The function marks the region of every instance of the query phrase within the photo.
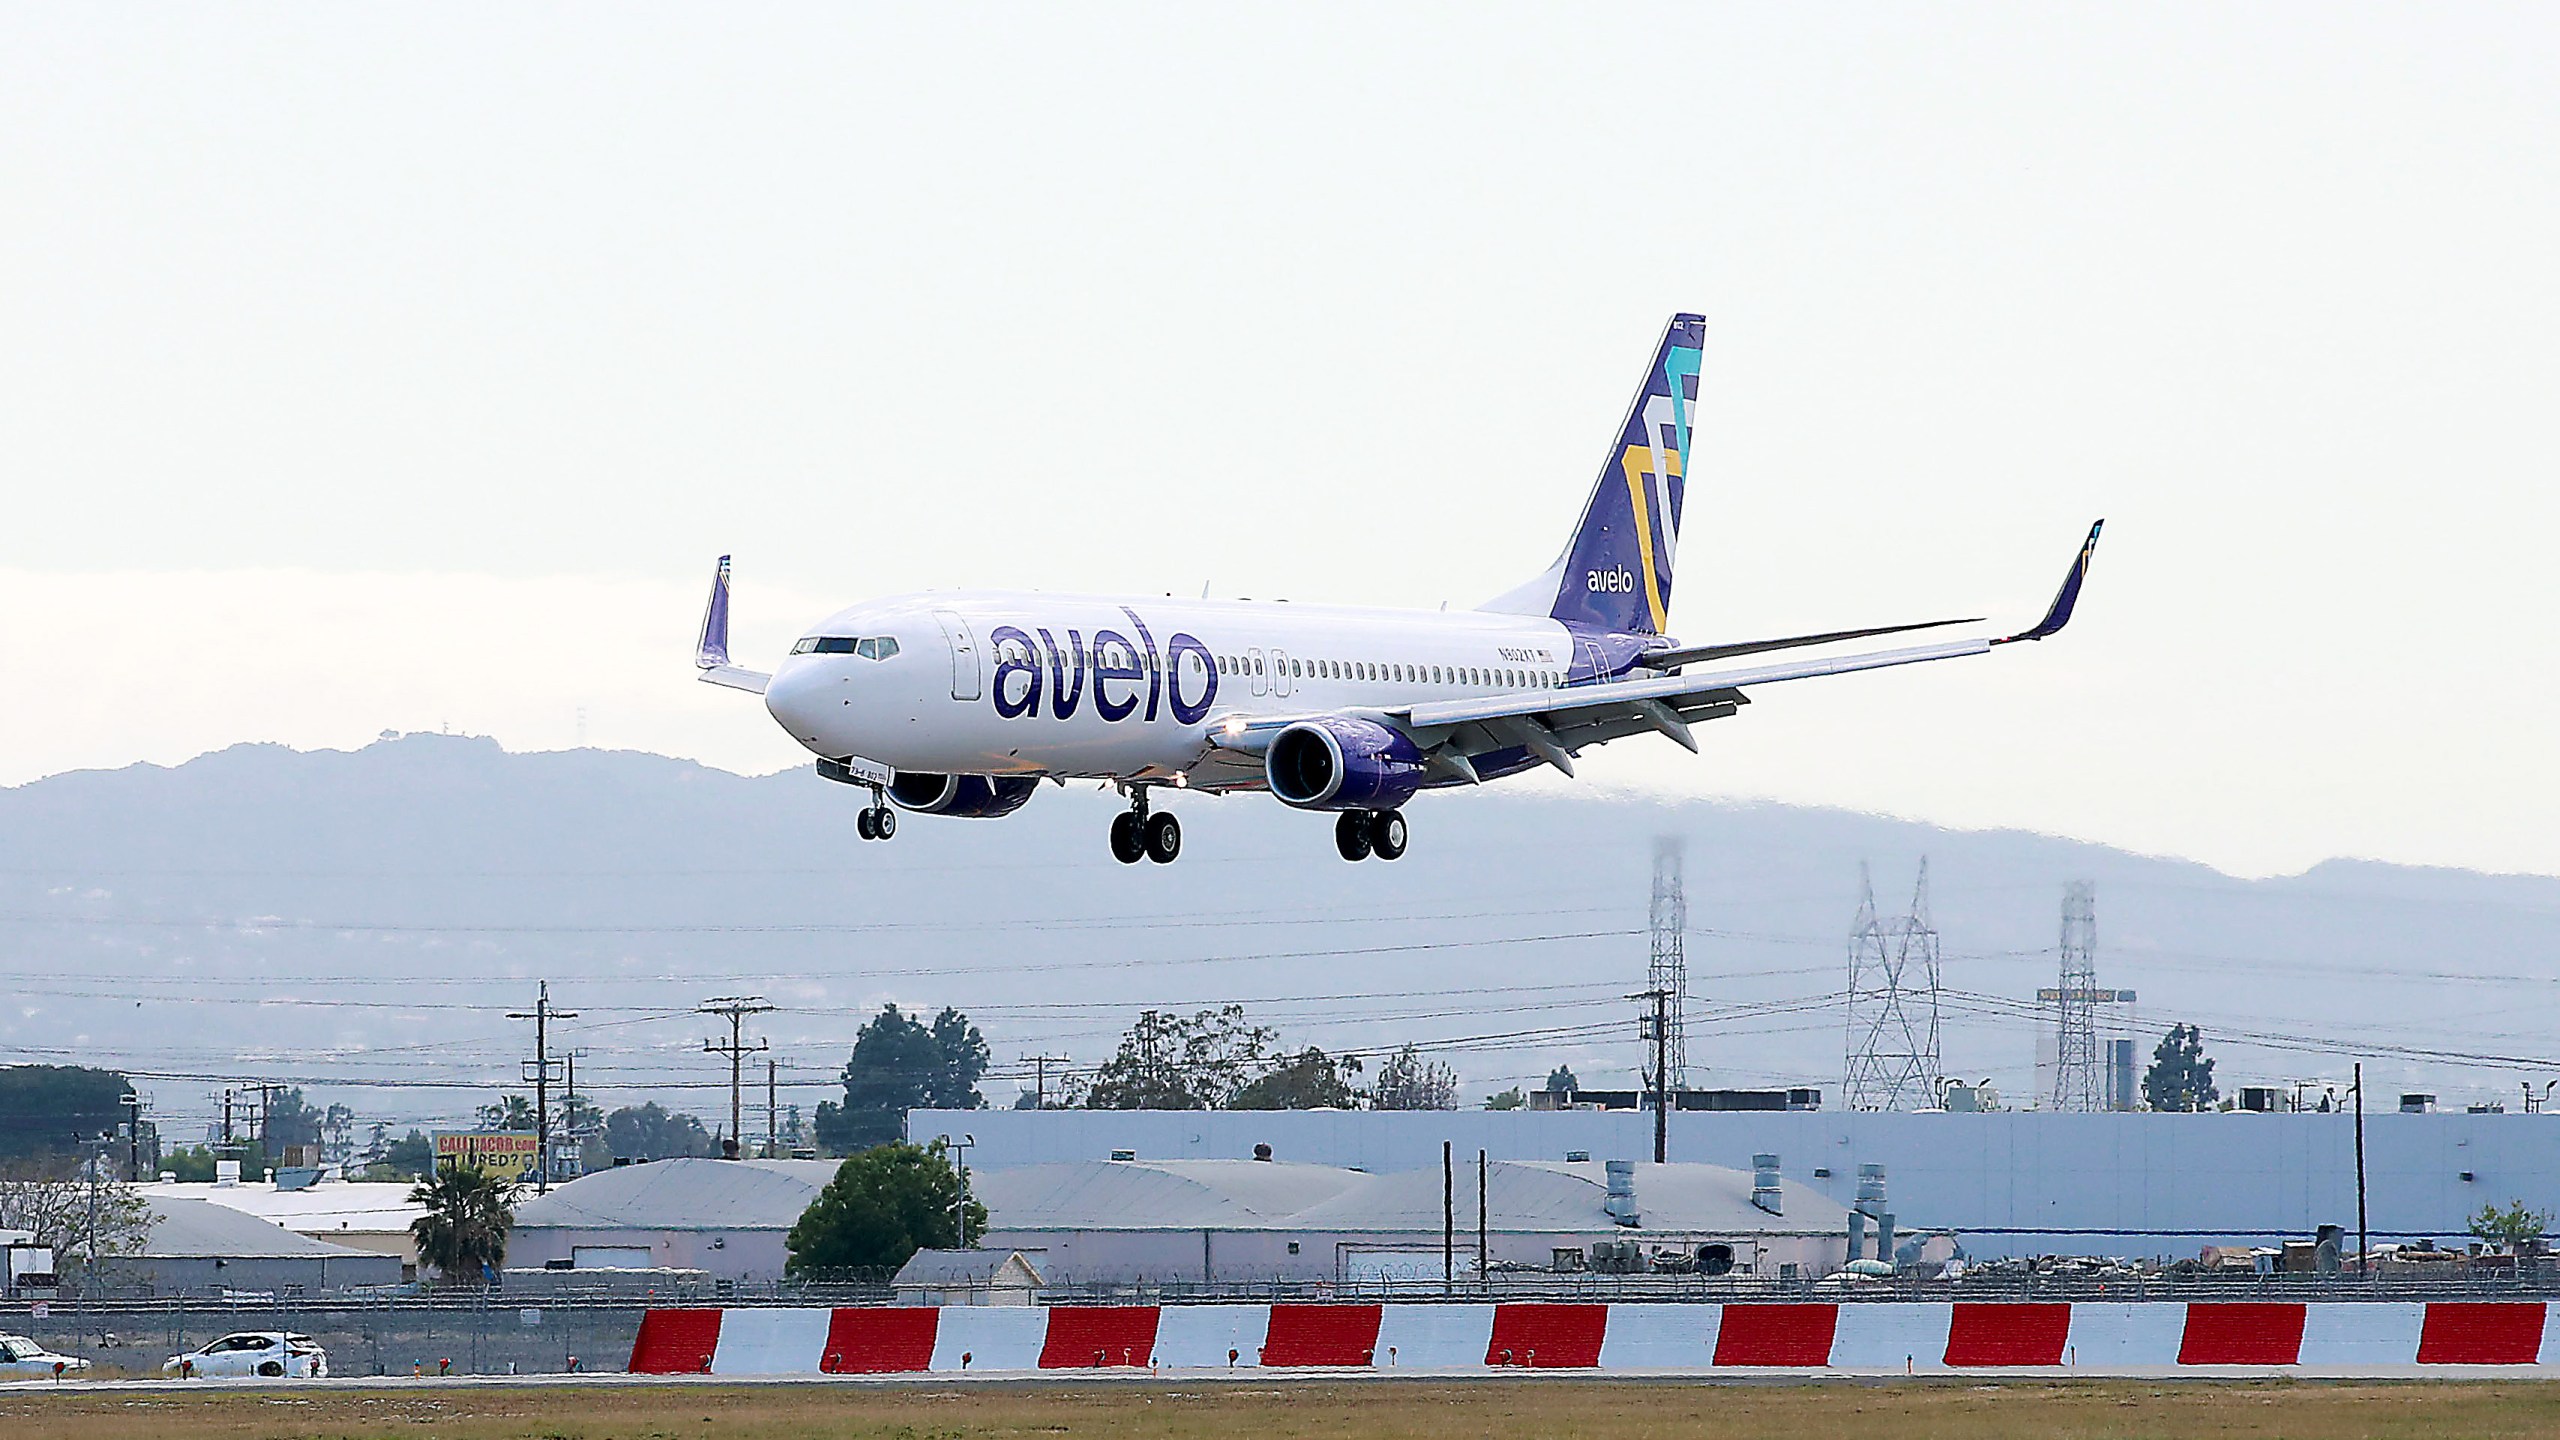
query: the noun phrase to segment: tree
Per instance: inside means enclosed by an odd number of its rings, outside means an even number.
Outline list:
[[[787,1269],[794,1274],[853,1268],[894,1270],[923,1248],[957,1248],[973,1242],[986,1230],[986,1210],[976,1200],[963,1201],[963,1179],[948,1160],[943,1141],[923,1146],[894,1141],[874,1146],[848,1159],[786,1235]]]
[[[65,1159],[13,1161],[0,1169],[0,1230],[32,1231],[33,1243],[54,1249],[58,1256],[74,1253],[86,1254],[91,1234],[92,1184],[85,1164]],[[102,1258],[138,1252],[157,1219],[138,1190],[116,1178],[113,1165],[101,1166],[95,1187],[97,1251]]]
[[[1083,1100],[1087,1109],[1227,1109],[1248,1081],[1266,1067],[1275,1032],[1247,1022],[1241,1006],[1231,1005],[1219,1010],[1202,1010],[1188,1017],[1148,1009],[1124,1036],[1115,1055],[1097,1071]]]
[[[2506,1251],[2517,1252],[2526,1244],[2540,1239],[2550,1227],[2553,1218],[2549,1213],[2530,1211],[2520,1199],[2503,1208],[2487,1203],[2469,1222],[2470,1233],[2481,1240]]]
[[[1381,1063],[1372,1099],[1373,1108],[1380,1110],[1451,1110],[1457,1108],[1457,1078],[1453,1067],[1441,1062],[1422,1060],[1415,1046],[1409,1043]]]
[[[1482,1107],[1489,1111],[1505,1111],[1521,1109],[1527,1104],[1522,1089],[1515,1085],[1507,1090],[1487,1096]]]
[[[1579,1091],[1578,1081],[1568,1067],[1560,1065],[1553,1070],[1542,1088],[1547,1094],[1570,1095]]]
[[[1325,1108],[1348,1109],[1357,1105],[1362,1096],[1351,1081],[1363,1068],[1357,1056],[1329,1057],[1317,1047],[1310,1046],[1294,1056],[1286,1056],[1236,1092],[1228,1108],[1240,1110],[1299,1110]]]
[[[447,1280],[465,1284],[483,1284],[503,1263],[516,1192],[515,1183],[473,1167],[447,1164],[413,1188],[408,1201],[426,1206],[426,1211],[409,1226],[422,1262]]]
[[[475,1125],[482,1131],[530,1131],[538,1128],[534,1102],[522,1094],[507,1094],[494,1104],[479,1106],[475,1112]]]
[[[978,1109],[986,1103],[975,1087],[989,1065],[990,1051],[980,1032],[960,1012],[946,1006],[928,1025],[891,1004],[862,1026],[842,1074],[843,1104],[822,1101],[815,1120],[820,1145],[843,1153],[898,1139],[906,1111],[919,1108]]]
[[[2210,1109],[2219,1095],[2213,1080],[2213,1061],[2202,1054],[2200,1031],[2194,1025],[2173,1025],[2158,1046],[2143,1081],[2144,1100],[2154,1111],[2197,1112]]]
[[[262,1111],[258,1140],[265,1155],[282,1157],[287,1146],[320,1146],[326,1115],[322,1110],[307,1103],[300,1087],[271,1091]]]
[[[102,1134],[111,1134],[127,1119],[122,1100],[133,1088],[121,1073],[78,1066],[0,1065],[0,1160],[76,1154]]]
[[[612,1112],[604,1121],[603,1142],[612,1157],[633,1160],[711,1156],[718,1150],[702,1121],[687,1113],[669,1112],[652,1100],[636,1107],[625,1107]]]
[[[425,1177],[435,1165],[432,1139],[422,1131],[413,1128],[401,1139],[390,1143],[385,1147],[383,1163],[396,1175],[412,1177]]]

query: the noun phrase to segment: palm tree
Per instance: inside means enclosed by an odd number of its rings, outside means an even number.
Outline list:
[[[421,1261],[449,1281],[477,1283],[503,1263],[517,1189],[515,1182],[479,1170],[447,1163],[413,1189],[408,1199],[428,1208],[410,1227]]]

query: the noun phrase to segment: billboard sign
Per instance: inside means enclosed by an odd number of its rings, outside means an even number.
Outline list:
[[[535,1168],[539,1142],[533,1132],[437,1132],[433,1137],[436,1167],[454,1166],[477,1169],[493,1177],[522,1181],[530,1178]]]

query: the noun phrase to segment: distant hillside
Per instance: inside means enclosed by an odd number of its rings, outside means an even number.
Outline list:
[[[382,1082],[342,1096],[367,1114],[458,1118],[472,1096],[407,1088],[420,1080],[508,1081],[533,1037],[492,1007],[522,1007],[541,977],[579,1018],[558,1034],[583,1050],[581,1082],[613,1102],[655,1094],[725,1120],[726,1086],[690,1007],[708,996],[758,992],[788,1007],[764,1025],[799,1102],[814,1105],[862,1017],[882,1001],[962,1007],[987,1030],[1000,1063],[1040,1052],[1096,1061],[1139,1007],[1242,999],[1293,1042],[1342,1047],[1494,1035],[1449,1052],[1471,1093],[1572,1064],[1586,1082],[1632,1083],[1634,1009],[1620,997],[1643,982],[1650,849],[1659,834],[1687,842],[1693,1079],[1712,1084],[1839,1083],[1847,937],[1867,861],[1883,908],[1900,906],[1924,854],[1951,989],[2024,1001],[2053,980],[2060,887],[2076,877],[2098,884],[2100,983],[2138,988],[2146,1037],[2173,1019],[2202,1022],[2225,1083],[2341,1075],[2352,1055],[2240,1049],[2218,1032],[2356,1038],[2382,1087],[2513,1090],[2505,1074],[2392,1056],[2383,1045],[2530,1057],[2560,1050],[2541,1038],[2560,977],[2560,880],[2332,862],[2297,877],[2241,882],[2198,865],[2017,832],[1963,832],[1835,810],[1482,794],[1425,796],[1410,808],[1416,840],[1404,861],[1346,866],[1331,854],[1327,821],[1255,799],[1180,798],[1188,849],[1175,867],[1119,867],[1103,845],[1114,801],[1088,787],[1043,790],[1019,815],[995,823],[912,817],[886,846],[855,840],[856,793],[800,772],[748,779],[653,755],[588,751],[509,755],[488,740],[415,734],[346,754],[240,746],[183,765],[68,774],[0,792],[0,926],[15,1003],[0,1019],[0,1058],[84,1061],[182,1077],[145,1081],[165,1117],[202,1116],[224,1077]],[[1972,1001],[1945,1026],[1948,1069],[2026,1090],[2034,1030]]]

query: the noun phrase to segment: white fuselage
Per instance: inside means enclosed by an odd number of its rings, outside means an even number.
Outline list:
[[[1598,656],[1575,654],[1573,634],[1551,618],[1474,611],[1422,612],[1303,604],[971,591],[895,597],[845,609],[811,628],[773,674],[764,694],[768,710],[799,743],[822,758],[861,757],[904,772],[1171,779],[1206,788],[1259,788],[1259,764],[1209,745],[1212,730],[1242,719],[1384,710],[1420,703],[1557,687],[1590,674]]]

